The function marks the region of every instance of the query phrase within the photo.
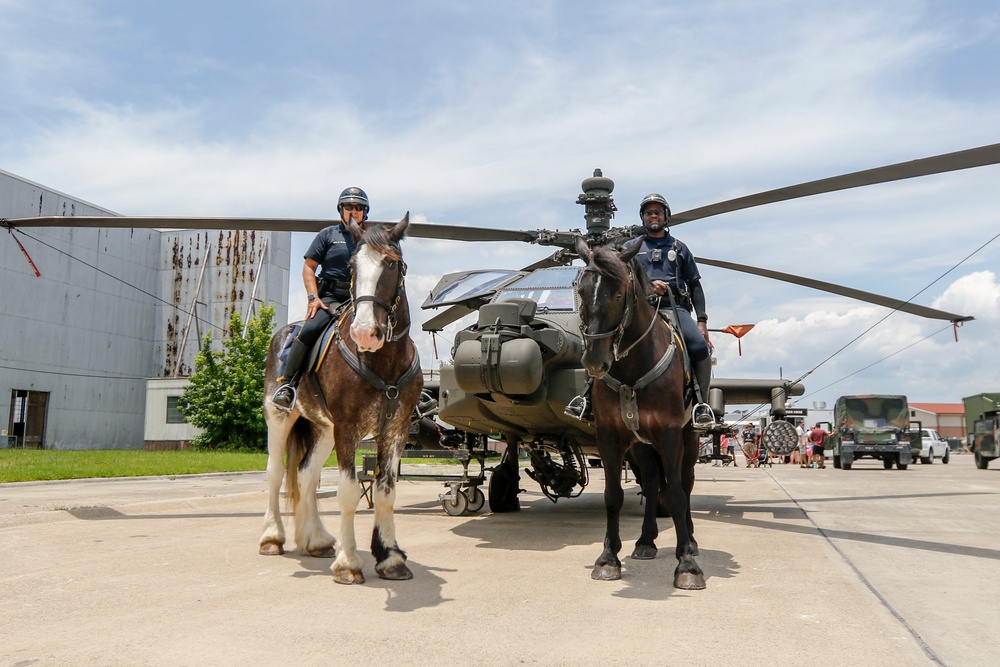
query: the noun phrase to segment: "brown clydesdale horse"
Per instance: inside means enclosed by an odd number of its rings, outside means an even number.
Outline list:
[[[354,516],[363,491],[356,476],[355,455],[359,442],[368,434],[375,434],[378,462],[374,487],[375,513],[371,549],[379,576],[388,579],[412,579],[405,553],[397,546],[393,513],[397,465],[406,443],[412,411],[421,393],[422,382],[417,351],[408,334],[410,318],[404,287],[405,268],[399,243],[409,223],[408,214],[391,229],[372,224],[363,232],[355,222],[349,228],[358,245],[352,258],[352,306],[336,324],[338,332],[314,378],[303,376],[292,412],[279,411],[265,399],[269,457],[267,468],[269,501],[260,542],[260,554],[282,554],[285,536],[278,504],[283,476],[294,513],[295,542],[299,551],[315,556],[336,557],[333,570],[335,582],[348,584],[365,582],[355,540]],[[337,497],[341,513],[340,543],[322,526],[317,507],[316,494],[321,468],[335,446],[340,470]],[[272,396],[277,386],[278,356],[291,325],[274,335],[266,362],[265,397]]]
[[[641,535],[631,556],[636,559],[653,559],[657,550],[654,541],[658,533],[656,519],[658,506],[672,517],[677,539],[675,554],[679,562],[674,574],[674,586],[683,589],[705,589],[705,577],[694,557],[698,555],[690,509],[690,501],[699,444],[685,402],[685,360],[672,330],[645,298],[650,286],[641,265],[632,261],[642,244],[620,253],[604,246],[591,251],[583,239],[577,241],[577,252],[587,264],[578,284],[583,342],[583,365],[595,380],[592,395],[598,445],[606,476],[605,498],[607,527],[604,549],[591,572],[594,579],[615,580],[621,577],[619,518],[624,499],[620,473],[627,453],[630,457],[646,500]]]

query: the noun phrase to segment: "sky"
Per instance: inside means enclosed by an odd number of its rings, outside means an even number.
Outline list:
[[[408,210],[413,221],[519,229],[578,229],[584,226],[579,184],[597,168],[615,181],[616,225],[638,224],[637,204],[647,192],[660,192],[680,211],[755,192],[1000,141],[1000,7],[989,1],[850,0],[544,1],[498,3],[179,0],[0,0],[0,169],[125,215],[184,215],[334,218],[337,195],[350,184],[368,191],[374,220],[398,220]],[[714,332],[716,377],[805,379],[801,408],[856,393],[904,393],[914,402],[960,402],[963,396],[1000,389],[996,332],[1000,323],[1000,165],[761,206],[686,224],[673,230],[697,255],[798,274],[974,317],[954,334],[951,325],[723,269],[701,266],[712,328],[753,322],[740,353],[735,338]],[[435,314],[418,308],[442,273],[472,268],[520,268],[550,254],[551,249],[514,243],[466,243],[408,238],[404,243],[408,295],[417,324]],[[414,329],[424,368],[441,363],[462,320],[436,338]],[[310,234],[293,235],[291,318],[305,314],[305,294],[296,277]]]

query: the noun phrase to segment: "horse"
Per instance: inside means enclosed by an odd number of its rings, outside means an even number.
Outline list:
[[[636,465],[637,478],[646,501],[641,533],[631,558],[644,560],[656,557],[657,510],[672,517],[677,539],[675,554],[678,561],[673,583],[677,589],[705,589],[705,577],[695,558],[699,552],[689,505],[699,447],[685,397],[686,370],[677,335],[646,299],[650,284],[641,266],[634,259],[642,244],[620,252],[604,246],[591,250],[581,237],[576,244],[578,254],[587,264],[578,280],[583,347],[582,364],[593,379],[592,402],[597,442],[606,475],[604,496],[607,518],[604,549],[593,567],[592,578],[599,580],[621,579],[619,516],[624,500],[620,476],[613,472],[621,470],[627,454]]]
[[[412,579],[405,553],[397,544],[393,514],[397,469],[423,383],[417,350],[409,335],[410,317],[404,286],[405,268],[399,243],[409,223],[409,214],[392,227],[370,223],[364,231],[353,220],[348,227],[357,244],[352,259],[351,305],[335,325],[334,340],[317,371],[302,377],[296,403],[291,412],[282,411],[267,402],[278,385],[279,355],[292,324],[278,331],[271,341],[265,368],[265,417],[268,428],[267,484],[270,496],[258,549],[263,556],[284,554],[285,535],[278,502],[283,478],[294,516],[295,543],[299,551],[318,557],[336,557],[332,567],[335,582],[345,584],[365,583],[361,562],[357,553],[354,528],[355,511],[363,492],[355,470],[356,450],[365,434],[375,434],[377,461],[373,491],[375,512],[371,548],[377,574],[386,580]],[[316,498],[321,469],[335,446],[339,469],[338,501],[341,515],[339,541],[325,529],[319,517]]]

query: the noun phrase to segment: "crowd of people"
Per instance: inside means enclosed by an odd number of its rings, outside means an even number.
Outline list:
[[[738,467],[735,454],[737,444],[743,452],[748,463],[754,462],[759,464],[765,461],[797,465],[803,468],[825,468],[825,442],[829,434],[819,423],[810,426],[801,421],[795,426],[798,439],[797,447],[785,456],[774,457],[769,455],[762,442],[762,434],[760,428],[752,423],[746,423],[740,428],[735,427],[720,436],[720,453],[730,458],[723,461],[715,460],[713,466],[733,465]],[[703,461],[705,456],[711,457],[713,444],[710,436],[706,435],[702,437]]]

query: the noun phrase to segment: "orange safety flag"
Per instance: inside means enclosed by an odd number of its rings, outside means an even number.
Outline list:
[[[755,324],[739,324],[737,325],[730,325],[721,330],[723,333],[727,333],[735,336],[738,340],[738,345],[739,355],[742,357],[741,338],[754,328]]]

